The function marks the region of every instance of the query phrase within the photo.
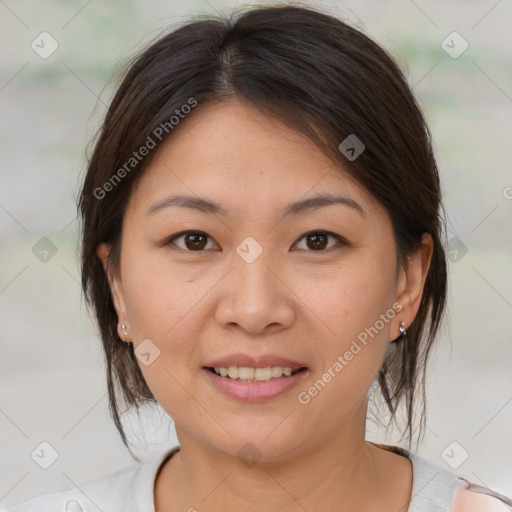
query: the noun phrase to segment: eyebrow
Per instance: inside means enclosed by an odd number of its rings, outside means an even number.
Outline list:
[[[219,204],[213,201],[203,198],[195,196],[175,195],[163,199],[154,204],[147,210],[146,215],[151,216],[164,209],[171,207],[183,207],[196,210],[209,214],[219,214],[223,216],[228,216],[229,212]],[[283,213],[285,216],[290,214],[295,215],[311,211],[315,211],[323,207],[338,204],[347,206],[357,211],[362,215],[366,215],[365,210],[354,200],[348,197],[329,194],[322,194],[292,203],[286,207]]]

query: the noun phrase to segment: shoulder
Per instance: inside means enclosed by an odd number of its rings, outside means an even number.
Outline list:
[[[59,512],[63,511],[74,512],[85,512],[102,510],[104,512],[124,509],[127,490],[130,488],[140,466],[133,466],[68,490],[46,493],[32,498],[8,509],[0,509],[3,512]]]
[[[450,512],[512,512],[512,500],[488,488],[479,486],[471,483],[462,478],[457,481]]]
[[[488,488],[470,482],[461,476],[441,468],[404,448],[395,446],[376,445],[383,448],[405,456],[409,458],[413,467],[413,485],[410,505],[408,512],[430,511],[469,512],[512,512],[512,499]]]

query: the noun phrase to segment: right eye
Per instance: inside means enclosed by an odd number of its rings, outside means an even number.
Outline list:
[[[176,234],[172,236],[165,242],[165,246],[169,246],[174,245],[186,251],[191,252],[200,252],[204,249],[207,244],[207,241],[210,237],[206,234],[202,232],[196,231],[187,231]],[[174,242],[183,238],[184,246],[180,246],[180,245]]]

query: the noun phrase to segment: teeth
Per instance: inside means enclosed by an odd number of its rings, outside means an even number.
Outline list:
[[[274,378],[280,378],[284,376],[289,376],[299,371],[299,369],[294,370],[290,367],[280,367],[278,366],[261,368],[241,367],[229,366],[231,367],[215,367],[214,369],[216,374],[224,377],[228,377],[234,380],[241,380],[248,381],[252,380],[259,381],[268,381]]]
[[[265,367],[267,368],[257,368],[254,372],[254,376],[255,380],[260,381],[266,381],[270,380],[272,376],[270,367]],[[242,372],[239,371],[239,376],[242,380]]]
[[[281,377],[283,372],[282,373],[282,368],[278,367],[272,367],[271,370],[271,376],[274,377]]]
[[[256,374],[256,380],[260,380],[258,377],[258,373],[260,369],[255,370],[254,368],[244,367],[239,367],[238,370],[238,378],[242,380],[253,380]]]

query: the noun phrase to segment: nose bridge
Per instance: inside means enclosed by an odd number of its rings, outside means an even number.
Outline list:
[[[229,275],[229,284],[225,291],[222,303],[217,311],[218,321],[224,324],[235,323],[247,330],[253,332],[257,332],[271,324],[289,325],[293,320],[294,313],[288,290],[276,276],[279,272],[277,255],[272,253],[270,247],[265,247],[252,237],[246,237],[236,248],[236,253],[233,258],[233,267]]]
[[[270,269],[275,265],[276,259],[269,246],[265,247],[252,236],[248,236],[237,246],[236,251],[237,254],[234,259],[234,278],[237,285],[237,289],[241,295],[237,298],[243,302],[244,294],[247,299],[247,304],[252,300],[258,300],[271,301],[276,291],[275,288],[280,286],[275,281],[274,276]]]

